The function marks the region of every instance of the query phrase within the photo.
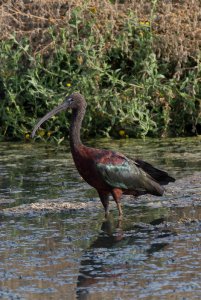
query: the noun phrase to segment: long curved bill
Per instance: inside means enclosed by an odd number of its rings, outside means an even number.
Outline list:
[[[37,130],[42,124],[43,123],[54,115],[55,115],[60,112],[68,108],[68,102],[65,102],[63,103],[57,107],[55,108],[44,116],[35,126],[32,132],[31,136],[32,138],[34,137]]]

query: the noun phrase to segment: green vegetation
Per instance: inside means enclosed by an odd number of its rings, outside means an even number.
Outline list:
[[[66,7],[65,18],[62,14],[66,0],[62,2],[57,1],[57,7],[60,3],[60,13],[58,19],[53,18],[55,1],[50,1],[48,13],[52,14],[43,20],[43,34],[36,36],[25,34],[23,30],[11,32],[2,38],[0,45],[0,98],[1,102],[0,111],[0,139],[28,139],[36,121],[51,109],[63,101],[65,94],[69,94],[74,91],[79,91],[86,97],[88,104],[87,114],[84,121],[83,132],[85,136],[110,135],[116,137],[165,136],[180,136],[200,133],[201,121],[201,67],[199,47],[195,41],[194,48],[185,47],[185,36],[183,41],[178,40],[171,51],[167,44],[173,40],[170,32],[166,32],[166,48],[163,34],[160,34],[161,27],[158,8],[160,1],[151,1],[147,16],[144,9],[141,13],[128,6],[118,7],[107,0],[104,8],[90,5],[90,1],[82,1],[82,5],[74,3],[71,8]],[[38,133],[40,138],[50,139],[54,137],[59,143],[68,132],[68,122],[64,113],[48,121]],[[33,9],[33,15],[25,23],[36,35],[33,19],[37,16]],[[39,15],[45,3],[33,7]],[[17,11],[25,15],[21,7],[17,7]],[[20,13],[16,16],[21,19]],[[179,46],[182,41],[183,48]],[[182,9],[186,7],[183,3]]]

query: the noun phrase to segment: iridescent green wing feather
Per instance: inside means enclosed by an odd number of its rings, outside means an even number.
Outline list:
[[[145,172],[133,161],[121,155],[121,159],[115,159],[115,157],[105,162],[97,162],[97,168],[102,177],[110,186],[123,189],[123,190],[127,190],[150,193],[156,195],[163,195],[164,190],[150,175]]]

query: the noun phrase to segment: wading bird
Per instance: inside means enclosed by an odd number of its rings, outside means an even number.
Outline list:
[[[55,108],[44,116],[36,125],[32,133],[32,137],[34,137],[35,133],[42,123],[54,115],[66,109],[72,109],[72,118],[70,128],[70,146],[75,165],[79,173],[86,182],[97,190],[101,201],[105,211],[105,216],[107,217],[109,213],[109,196],[112,195],[117,205],[120,220],[122,216],[122,210],[120,201],[123,194],[138,196],[144,194],[150,194],[159,196],[163,195],[164,189],[162,186],[175,181],[175,179],[171,177],[165,172],[154,167],[148,163],[138,159],[135,160],[127,157],[120,153],[108,150],[87,147],[82,144],[80,137],[80,130],[85,113],[87,104],[83,96],[78,93],[73,93],[65,99],[64,103]]]

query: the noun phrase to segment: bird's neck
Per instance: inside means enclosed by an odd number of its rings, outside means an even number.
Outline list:
[[[79,149],[82,144],[80,137],[80,131],[81,127],[85,112],[85,108],[80,108],[82,109],[75,109],[73,110],[71,123],[70,130],[70,144],[72,152],[79,151]]]

